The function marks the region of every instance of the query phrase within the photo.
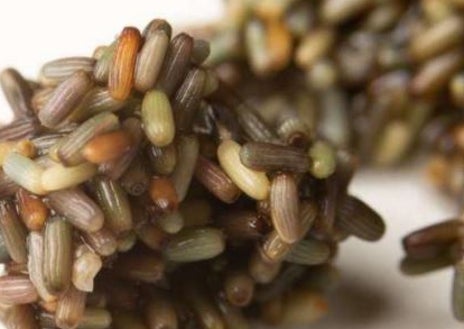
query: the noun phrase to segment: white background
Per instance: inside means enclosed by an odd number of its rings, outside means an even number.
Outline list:
[[[453,320],[449,308],[451,274],[448,270],[418,278],[408,278],[401,275],[397,269],[401,256],[400,239],[407,232],[431,222],[449,217],[458,212],[454,203],[437,192],[424,181],[421,164],[410,167],[381,172],[363,171],[356,177],[351,191],[376,207],[388,222],[388,233],[380,243],[371,244],[350,239],[342,246],[339,260],[342,276],[341,286],[334,298],[332,313],[324,321],[310,328],[328,329],[333,328],[356,329],[366,328],[450,329],[463,327]],[[0,67],[14,66],[29,77],[35,77],[42,63],[61,56],[90,55],[95,46],[107,43],[126,25],[134,25],[141,28],[154,17],[166,18],[177,26],[185,26],[191,23],[211,21],[220,18],[222,8],[220,0],[92,1],[54,1],[50,0],[32,1],[16,0],[0,3]],[[5,120],[10,116],[4,98],[0,96],[0,119]]]

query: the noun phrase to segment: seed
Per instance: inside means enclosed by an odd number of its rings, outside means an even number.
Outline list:
[[[240,161],[246,166],[251,169],[263,171],[281,171],[300,172],[302,173],[307,172],[310,167],[309,164],[309,159],[305,152],[299,148],[268,143],[258,142],[250,142],[243,145],[240,151]]]
[[[194,120],[197,114],[203,93],[206,78],[206,74],[204,70],[195,68],[190,70],[178,90],[173,100],[172,106],[174,110],[176,126],[177,131],[190,132]]]
[[[254,73],[258,75],[266,75],[270,70],[271,62],[271,58],[268,52],[265,26],[259,21],[255,19],[249,22],[245,27],[245,44],[250,65]]]
[[[459,50],[455,50],[443,54],[425,62],[416,74],[411,82],[411,91],[414,95],[423,96],[432,96],[437,93],[445,87],[448,80],[463,66],[462,54]]]
[[[173,237],[166,247],[165,255],[168,260],[176,262],[193,262],[213,258],[223,252],[225,248],[225,243],[223,234],[219,230],[211,228],[196,228],[182,231]]]
[[[62,190],[50,193],[47,198],[47,203],[49,207],[61,215],[65,217],[67,221],[68,221],[77,228],[86,232],[97,232],[102,228],[104,220],[104,216],[102,211],[95,202],[88,197],[80,188],[72,188],[70,189]]]
[[[240,307],[244,307],[248,305],[251,301],[253,297],[254,291],[254,282],[252,278],[245,272],[241,271],[235,271],[230,273],[225,277],[224,284],[224,289],[227,300],[233,305]]]
[[[173,304],[170,299],[160,294],[156,294],[150,298],[149,301],[144,310],[144,315],[147,325],[149,329],[178,329],[178,321],[176,312]]]
[[[241,310],[241,308],[236,307],[232,305],[225,300],[220,298],[215,298],[223,318],[223,320],[227,328],[244,329],[249,329],[250,325],[247,319]]]
[[[112,43],[112,44],[105,48],[101,56],[96,62],[93,72],[93,76],[96,81],[102,83],[108,83],[110,69],[114,59],[114,56],[117,44],[117,40]]]
[[[322,179],[326,178],[334,173],[336,166],[336,155],[334,149],[330,145],[330,144],[323,141],[316,141],[311,147],[308,152],[308,154],[311,160],[310,171],[313,176],[319,179]]]
[[[132,215],[129,202],[127,195],[121,186],[115,181],[102,177],[97,177],[94,181],[94,186],[97,200],[105,216],[105,222],[109,229],[117,235],[129,231],[133,226]]]
[[[135,72],[135,88],[141,92],[146,92],[155,86],[155,84],[162,67],[169,45],[170,37],[162,27],[150,33],[150,37],[145,39],[146,40],[138,56]]]
[[[329,245],[323,242],[315,240],[307,239],[309,240],[303,240],[294,245],[289,253],[286,257],[287,261],[298,264],[311,266],[325,263],[329,259],[331,252]]]
[[[409,251],[415,247],[425,246],[423,247],[439,244],[443,244],[447,245],[452,243],[458,240],[464,233],[464,224],[461,220],[455,219],[446,221],[432,225],[411,233],[406,236],[403,240],[403,246],[407,253],[411,253]]]
[[[0,74],[0,86],[3,92],[8,103],[14,114],[15,118],[21,118],[30,116],[33,112],[31,106],[31,101],[33,92],[27,81],[23,78],[21,74],[14,69],[10,68],[3,70]]]
[[[381,134],[375,154],[373,155],[375,163],[379,165],[388,165],[396,163],[403,159],[409,149],[414,137],[412,134],[411,127],[405,123],[400,121],[392,121],[384,128],[384,132]]]
[[[56,164],[48,168],[43,171],[41,179],[42,183],[42,187],[47,191],[56,191],[74,187],[92,178],[97,172],[97,167],[90,163],[83,163],[76,166],[70,167],[66,167],[60,164]]]
[[[421,61],[438,55],[442,52],[447,50],[458,44],[460,39],[464,36],[464,25],[461,18],[452,16],[448,18],[436,23],[424,31],[413,38],[410,43],[409,52],[414,59]]]
[[[82,151],[87,143],[95,137],[97,136],[117,129],[119,124],[118,118],[113,114],[106,112],[97,115],[87,120],[67,136],[63,140],[59,142],[58,150],[57,150],[59,159],[67,166],[74,166],[85,162],[85,158],[82,154]]]
[[[150,174],[147,168],[145,158],[139,153],[134,159],[127,170],[124,173],[120,180],[120,183],[124,190],[130,195],[135,196],[139,196],[146,192],[148,189],[150,181]]]
[[[153,20],[149,22],[143,31],[143,35],[145,39],[149,39],[153,37],[153,35],[157,33],[159,31],[164,31],[165,33],[168,37],[170,40],[172,33],[172,28],[171,26],[166,20],[162,19],[153,19]]]
[[[276,231],[273,231],[267,235],[264,240],[262,244],[261,250],[262,254],[266,259],[268,261],[272,263],[277,263],[282,262],[292,249],[293,245],[285,242],[281,239],[279,235]]]
[[[400,268],[403,274],[412,276],[419,275],[443,269],[453,265],[453,260],[449,256],[445,255],[440,255],[432,258],[422,259],[418,259],[406,257],[401,261]]]
[[[163,148],[152,146],[150,146],[148,151],[149,155],[150,161],[151,166],[155,172],[160,175],[168,175],[173,172],[177,162],[177,153],[175,145],[171,144]]]
[[[243,165],[240,160],[240,156],[241,146],[237,143],[231,140],[225,140],[218,146],[217,154],[220,165],[233,182],[245,193],[252,198],[258,200],[263,200],[268,197],[270,190],[270,183],[264,172],[256,171],[248,168]]]
[[[274,227],[283,241],[287,243],[293,243],[297,241],[301,234],[301,228],[299,214],[298,192],[295,179],[291,175],[285,174],[280,174],[275,176],[272,182],[270,196],[271,216]]]
[[[103,227],[103,228],[95,232],[83,232],[83,238],[88,245],[96,252],[101,256],[109,256],[115,253],[117,248],[117,243],[116,238],[112,232],[108,228]]]
[[[122,110],[126,106],[132,101],[135,102],[131,98],[126,101],[122,101],[112,98],[108,89],[100,87],[94,87],[86,94],[79,104],[66,119],[66,122],[81,122],[86,120],[98,114],[105,112],[116,112]]]
[[[70,329],[77,328],[79,324],[82,320],[84,315],[86,298],[86,293],[78,290],[72,286],[61,296],[62,297],[58,300],[57,309],[55,315],[55,319],[57,326],[61,329]]]
[[[177,143],[177,148],[176,165],[171,175],[171,179],[176,189],[179,200],[181,203],[185,198],[190,184],[193,177],[199,153],[199,142],[196,136],[191,135],[189,136],[181,136]]]
[[[35,157],[36,151],[34,144],[30,140],[26,139],[16,141],[10,141],[0,142],[0,165],[3,165],[5,159],[8,154],[14,152],[29,158]]]
[[[385,232],[385,224],[379,214],[378,214],[363,202],[355,197],[347,196],[340,203],[337,213],[337,220],[336,225],[343,230],[348,232],[356,236],[361,239],[368,241],[375,241],[380,239]]]
[[[125,153],[117,159],[101,164],[98,170],[103,174],[114,180],[119,179],[129,167],[131,163],[136,157],[138,153],[143,136],[140,119],[135,118],[128,118],[122,123],[123,128],[128,134],[132,143],[132,147]]]
[[[301,42],[296,51],[295,58],[296,63],[301,67],[306,69],[310,68],[328,53],[332,47],[335,41],[335,35],[333,31],[329,29],[317,29],[307,34]]]
[[[193,39],[186,34],[182,33],[174,37],[170,43],[163,65],[156,84],[157,88],[165,92],[168,97],[172,95],[184,78],[187,72],[193,48]]]
[[[15,305],[22,304],[26,304],[35,302],[38,298],[37,291],[32,283],[26,275],[7,275],[0,277],[0,301],[3,303]]]
[[[164,263],[162,258],[157,253],[147,253],[145,254],[125,254],[119,257],[114,266],[116,272],[121,278],[149,283],[157,283],[162,279],[164,271]]]
[[[60,294],[65,292],[69,287],[71,283],[72,271],[73,249],[72,230],[71,225],[59,217],[53,217],[48,220],[45,228],[44,239],[43,270],[43,274],[45,285],[48,291],[53,294]]]
[[[21,118],[15,120],[7,125],[0,127],[0,139],[4,141],[12,140],[16,140],[28,138],[32,137],[40,131],[41,127],[37,119],[35,118]]]
[[[265,123],[258,113],[248,106],[244,104],[240,104],[239,106],[235,108],[235,113],[240,126],[248,137],[253,141],[258,142],[262,142],[277,143],[278,139],[276,135]]]
[[[216,219],[217,223],[224,231],[227,238],[233,241],[238,240],[258,240],[263,237],[268,228],[265,222],[258,215],[258,214],[252,211],[241,210],[237,210],[233,211],[227,211]]]
[[[159,227],[150,223],[146,223],[139,225],[136,229],[136,233],[139,240],[144,243],[147,247],[156,251],[161,251],[167,243],[169,239],[169,235]]]
[[[55,86],[66,80],[70,77],[77,72],[81,71],[89,74],[93,71],[95,63],[95,59],[87,57],[72,57],[68,58],[64,58],[55,60],[47,63],[42,67],[39,78],[40,82],[46,86]]]
[[[161,91],[153,90],[145,94],[142,106],[142,119],[144,126],[144,130],[148,138],[152,144],[158,147],[163,147],[168,145],[173,141],[175,132],[173,112],[167,95]]]
[[[0,230],[4,245],[11,259],[16,263],[23,264],[27,262],[27,249],[26,247],[27,231],[20,219],[18,217],[13,203],[9,201],[0,201]]]
[[[326,23],[333,24],[339,24],[346,21],[354,16],[356,16],[370,7],[375,3],[370,0],[325,0],[322,4],[321,10],[321,14],[322,18]]]
[[[248,266],[249,272],[251,276],[255,281],[256,283],[263,284],[267,284],[273,281],[279,273],[281,268],[282,264],[281,262],[270,262],[266,259],[263,256],[257,249],[251,255]]]
[[[45,283],[42,269],[43,261],[44,257],[43,256],[44,251],[43,244],[43,235],[38,232],[31,232],[29,235],[27,244],[29,253],[28,258],[27,267],[30,279],[36,289],[38,294],[43,301],[48,302],[52,302],[56,301],[56,297],[47,290]]]
[[[85,94],[90,90],[92,83],[87,74],[81,71],[78,71],[69,78],[61,83],[55,90],[43,108],[39,112],[38,117],[42,125],[48,128],[54,128],[61,124],[66,117],[73,111],[82,99]]]
[[[178,211],[173,211],[173,212],[163,215],[157,219],[157,222],[161,229],[165,232],[171,234],[175,234],[177,233],[183,228],[184,224],[184,220],[181,213]]]
[[[194,39],[193,43],[192,56],[192,62],[195,64],[200,65],[204,62],[205,62],[208,57],[210,53],[210,45],[208,41],[200,39]]]
[[[118,100],[125,100],[130,96],[134,81],[134,74],[138,51],[141,46],[142,40],[140,33],[136,28],[130,27],[124,28],[119,37],[117,45],[114,52],[113,62],[112,62],[109,73],[109,82],[108,87],[112,97]]]
[[[103,329],[111,327],[112,317],[110,312],[104,309],[100,308],[89,308],[87,307],[84,312],[77,329]],[[87,300],[88,303],[88,297]]]
[[[43,169],[34,161],[20,154],[12,152],[8,154],[4,160],[3,164],[3,168],[4,172],[9,178],[22,187],[31,192],[35,194],[44,194],[45,190],[42,185],[41,178],[43,173]]]
[[[6,328],[17,329],[38,329],[39,327],[35,318],[34,311],[33,307],[29,305],[17,305],[8,307],[6,311],[4,316],[2,316],[2,321]]]
[[[78,290],[86,292],[92,292],[94,289],[94,280],[96,276],[102,268],[102,262],[101,258],[86,246],[84,244],[75,251],[76,257],[73,264],[72,279],[73,284]]]
[[[178,200],[177,193],[174,186],[172,182],[169,178],[158,176],[154,176],[151,180],[149,191],[152,200],[158,208],[164,212],[170,212],[176,210],[178,206]]]
[[[10,177],[5,174],[3,170],[0,170],[0,198],[5,198],[14,195],[20,188]]]
[[[114,160],[119,158],[131,148],[132,142],[129,133],[123,130],[118,130],[97,136],[90,140],[85,146],[82,151],[84,158],[88,161],[92,163],[98,164]]]
[[[317,204],[314,202],[303,201],[300,205],[300,217],[301,233],[300,238],[303,239],[312,227],[318,215],[319,210]]]
[[[195,178],[214,195],[223,202],[228,203],[234,203],[240,196],[241,192],[237,186],[218,165],[217,165],[203,156],[199,156],[197,162],[195,172]]]

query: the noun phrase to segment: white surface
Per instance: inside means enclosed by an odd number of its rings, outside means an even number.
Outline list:
[[[401,257],[400,238],[406,233],[427,223],[451,216],[457,212],[453,203],[442,196],[424,182],[421,172],[416,167],[381,173],[366,171],[357,177],[352,187],[353,193],[361,197],[380,211],[388,222],[388,233],[380,243],[370,244],[351,239],[342,246],[338,264],[342,270],[342,284],[334,299],[332,313],[328,318],[311,328],[326,329],[333,328],[358,329],[374,328],[379,329],[404,328],[433,329],[441,328],[450,329],[463,327],[452,319],[449,309],[449,297],[451,274],[449,270],[422,277],[410,278],[402,276],[396,268]],[[142,26],[154,17],[162,17],[180,25],[218,18],[221,13],[221,0],[117,1],[56,1],[48,0],[34,1],[16,0],[0,4],[0,67],[14,66],[27,76],[35,77],[42,63],[61,56],[90,55],[95,46],[107,43],[126,25]],[[8,119],[7,104],[0,96],[0,121]]]

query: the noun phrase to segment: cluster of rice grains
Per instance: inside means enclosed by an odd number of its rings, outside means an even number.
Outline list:
[[[265,123],[258,112],[223,87],[212,70],[202,65],[210,51],[208,43],[183,33],[171,38],[171,27],[164,20],[153,20],[141,34],[136,28],[126,27],[112,45],[98,47],[92,57],[75,57],[56,60],[43,65],[38,81],[28,81],[12,68],[1,72],[1,85],[15,116],[13,122],[0,128],[0,263],[4,264],[5,274],[0,277],[0,317],[9,329],[59,328],[102,329],[249,328],[248,319],[261,319],[273,324],[308,323],[321,317],[328,310],[325,294],[339,275],[332,264],[339,242],[352,235],[370,241],[380,239],[385,229],[382,219],[363,202],[346,192],[357,162],[349,152],[335,146],[308,127],[299,135],[286,139]]]

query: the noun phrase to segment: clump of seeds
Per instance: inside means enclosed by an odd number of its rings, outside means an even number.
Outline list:
[[[133,27],[125,27],[113,43],[97,48],[91,57],[74,57],[55,60],[44,65],[37,81],[29,81],[14,69],[4,70],[0,75],[1,86],[15,115],[14,122],[0,128],[0,262],[5,265],[6,274],[0,277],[0,317],[8,328],[34,329],[39,328],[81,329],[172,328],[249,328],[249,318],[273,324],[311,323],[327,313],[326,291],[333,286],[337,274],[333,263],[340,242],[352,235],[368,241],[380,240],[386,227],[379,215],[360,200],[348,194],[348,185],[358,162],[351,153],[303,125],[301,134],[286,136],[267,124],[261,113],[228,88],[205,63],[210,51],[207,42],[182,33],[173,37],[170,25],[165,20],[155,19],[141,32]],[[294,117],[288,117],[283,124],[295,122]]]

